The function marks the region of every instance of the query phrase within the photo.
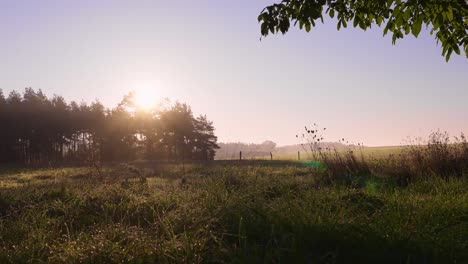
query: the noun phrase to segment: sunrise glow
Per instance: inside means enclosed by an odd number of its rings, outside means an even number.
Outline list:
[[[134,102],[137,107],[142,109],[149,110],[155,107],[157,100],[158,96],[156,88],[150,87],[143,87],[134,91]]]

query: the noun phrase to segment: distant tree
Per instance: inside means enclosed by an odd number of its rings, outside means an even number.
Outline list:
[[[9,141],[7,137],[9,131],[9,127],[7,127],[6,118],[8,114],[7,111],[7,106],[6,99],[4,96],[3,91],[4,90],[0,89],[0,127],[1,125],[0,134],[0,160],[5,159],[8,153]]]
[[[217,142],[217,138],[214,133],[214,127],[212,122],[207,119],[206,115],[201,115],[193,121],[195,121],[194,129],[195,127],[194,146],[194,150],[196,159],[201,160],[213,160],[217,149],[219,149]]]
[[[385,36],[389,31],[393,34],[392,39],[393,45],[397,39],[412,33],[417,38],[424,24],[431,29],[430,33],[435,35],[436,40],[442,44],[442,54],[448,62],[452,53],[460,54],[463,49],[468,59],[468,0],[429,0],[425,1],[419,0],[328,0],[283,0],[278,4],[274,4],[266,7],[257,18],[261,24],[261,35],[266,36],[270,33],[285,33],[289,30],[291,23],[298,24],[300,29],[305,29],[308,33],[318,20],[324,22],[324,14],[328,14],[332,18],[336,18],[338,31],[341,27],[347,28],[348,23],[352,23],[354,27],[358,27],[365,30],[373,25],[384,26],[383,32]]]
[[[21,94],[16,91],[11,91],[7,99],[7,103],[13,106],[17,106],[22,102],[22,98]]]
[[[4,105],[6,102],[6,100],[4,96],[3,91],[4,90],[0,89],[0,105],[4,107]]]
[[[276,147],[276,143],[272,141],[268,140],[266,141],[264,141],[261,145],[261,150],[266,151],[264,152],[269,152],[274,150]]]
[[[102,156],[104,160],[130,160],[135,158],[136,151],[134,147],[137,141],[136,131],[137,132],[132,114],[126,111],[124,104],[120,104],[117,108],[108,111],[106,116],[104,130],[105,135],[103,144],[104,144]]]
[[[22,97],[17,91],[11,91],[6,101],[6,105],[5,110],[1,111],[4,113],[3,116],[2,127],[1,131],[3,132],[2,139],[5,143],[6,152],[3,160],[7,162],[13,162],[17,160],[23,160],[25,155],[25,142],[21,140],[24,139],[25,135],[26,123],[17,123],[16,121],[22,118],[26,115],[21,110]]]
[[[268,140],[260,144],[252,144],[254,143],[248,144],[239,142],[235,143],[219,143],[219,151],[216,152],[216,159],[231,159],[238,158],[239,152],[242,151],[242,156],[245,158],[256,158],[269,156],[271,152],[275,152],[277,148],[275,142]]]

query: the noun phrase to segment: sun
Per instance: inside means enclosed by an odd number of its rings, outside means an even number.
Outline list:
[[[157,93],[155,88],[146,87],[144,88],[140,88],[135,90],[134,93],[134,102],[137,107],[145,110],[149,110],[155,107],[157,100]]]

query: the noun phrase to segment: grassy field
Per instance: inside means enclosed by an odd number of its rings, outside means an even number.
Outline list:
[[[365,157],[379,158],[386,157],[390,155],[397,155],[401,153],[404,147],[400,146],[386,146],[382,147],[376,147],[354,148],[344,148],[338,152],[345,152],[354,149],[360,156],[361,154]],[[293,153],[283,154],[273,153],[273,160],[277,160],[282,161],[280,160],[297,161],[298,159],[298,153]],[[300,156],[301,160],[308,160],[312,158],[310,151],[300,150]],[[249,160],[270,160],[272,156],[266,155],[268,156],[259,156],[252,158],[243,158]],[[239,159],[238,154],[235,159]]]
[[[224,161],[205,166],[191,165],[142,166],[118,165],[100,168],[28,169],[3,169],[0,173],[0,263],[128,263],[258,263],[347,263],[354,262],[377,263],[468,263],[468,177],[426,177],[401,186],[395,178],[372,175],[353,176],[351,181],[329,180],[325,171],[297,162]]]

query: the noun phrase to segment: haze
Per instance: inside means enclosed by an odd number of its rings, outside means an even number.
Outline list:
[[[333,22],[319,25],[309,33],[293,30],[285,36],[272,36],[261,40],[257,17],[262,8],[273,1],[87,1],[34,1],[13,0],[0,2],[0,86],[6,95],[12,90],[22,91],[26,87],[43,90],[47,95],[58,94],[69,100],[90,101],[98,99],[109,107],[115,106],[127,92],[137,89],[155,89],[155,102],[167,98],[188,103],[196,114],[206,114],[216,128],[216,134],[221,142],[261,142],[268,139],[282,145],[298,143],[295,137],[306,125],[317,123],[327,128],[326,140],[333,141],[343,137],[372,146],[379,145],[398,145],[408,136],[424,136],[437,129],[447,130],[453,135],[468,131],[468,60],[460,56],[453,56],[449,63],[445,62],[432,36],[424,31],[418,39],[410,37],[399,41],[393,47],[389,37],[383,38],[379,29],[364,32],[350,28],[338,32]]]

